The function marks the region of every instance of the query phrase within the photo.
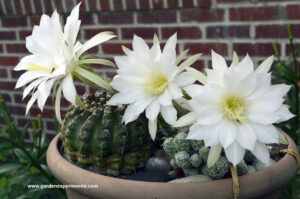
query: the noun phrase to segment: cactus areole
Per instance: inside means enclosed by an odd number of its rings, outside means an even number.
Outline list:
[[[61,138],[66,156],[72,161],[81,165],[93,165],[100,173],[108,175],[116,176],[133,173],[136,169],[144,167],[147,160],[150,155],[150,148],[151,142],[146,123],[143,122],[143,118],[141,117],[137,120],[126,125],[122,120],[126,106],[122,105],[116,106],[110,106],[105,103],[111,98],[112,93],[108,91],[98,91],[93,95],[84,95],[83,102],[86,108],[82,108],[79,106],[72,106],[66,114],[60,131],[62,135]]]

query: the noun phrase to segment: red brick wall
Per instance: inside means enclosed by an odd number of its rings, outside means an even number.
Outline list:
[[[291,24],[296,41],[300,41],[300,0],[294,0],[164,0],[83,0],[80,16],[82,23],[78,40],[84,41],[100,31],[111,30],[119,37],[89,51],[102,57],[111,58],[115,55],[122,54],[121,44],[130,44],[134,33],[152,42],[153,33],[157,33],[159,38],[164,41],[177,30],[179,39],[177,51],[182,52],[185,48],[190,48],[190,54],[203,52],[204,56],[193,66],[201,68],[210,64],[209,50],[213,49],[230,60],[234,48],[242,57],[248,52],[254,59],[256,64],[266,57],[273,54],[271,42],[277,42],[280,54],[284,57],[288,54],[288,40],[286,25]],[[22,89],[14,90],[15,82],[21,73],[12,70],[20,58],[28,54],[25,45],[25,37],[31,34],[32,26],[39,23],[41,13],[51,14],[55,8],[63,15],[62,20],[66,16],[79,0],[0,0],[0,89],[3,94],[11,112],[19,125],[23,126],[29,117],[25,117],[25,107],[29,97],[22,101]],[[43,111],[45,129],[46,127],[51,134],[54,127],[52,120],[54,116],[52,101],[50,97]],[[108,76],[113,76],[113,69],[98,67],[97,71]],[[80,84],[78,89],[81,94],[86,91],[93,92],[93,90]],[[35,104],[30,112],[30,116],[35,116],[40,112]],[[67,106],[66,100],[63,105]]]

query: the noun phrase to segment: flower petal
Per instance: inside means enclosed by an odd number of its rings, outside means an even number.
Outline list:
[[[218,54],[214,51],[212,49],[211,53],[212,59],[212,66],[214,70],[225,71],[227,70],[227,64],[225,60],[222,56]]]
[[[71,74],[70,74],[66,76],[62,82],[62,89],[64,96],[68,101],[74,105],[76,104],[76,99],[75,101],[77,93],[74,85],[73,79]]]
[[[152,121],[150,119],[148,122],[148,127],[149,133],[153,141],[154,140],[155,140],[157,129],[157,119],[156,119]]]
[[[160,111],[160,104],[156,101],[158,100],[154,100],[147,106],[146,111],[146,117],[150,120],[152,121],[156,119]]]
[[[28,103],[27,102],[26,111],[26,116],[28,112],[31,107],[38,97],[39,94],[37,90],[32,96]]]
[[[182,91],[181,90],[177,85],[173,83],[169,83],[169,85],[168,89],[170,94],[173,100],[174,99],[178,99],[182,97],[183,97]]]
[[[278,116],[279,116],[279,120],[276,122],[278,123],[289,120],[290,119],[295,116],[295,115],[290,112],[288,106],[284,104],[283,103],[277,112]]]
[[[222,150],[222,146],[221,144],[217,144],[217,145],[211,147],[211,148],[208,155],[207,163],[207,167],[210,168],[214,165],[219,158],[220,155]]]
[[[274,58],[273,54],[272,56],[268,57],[266,60],[261,63],[255,71],[257,73],[268,73],[270,69],[274,59]]]
[[[135,103],[129,105],[126,110],[124,115],[125,123],[126,124],[133,121],[137,119],[138,117],[146,108],[151,102],[154,99],[152,98],[146,98],[135,102]]]
[[[161,112],[163,117],[166,122],[172,125],[175,124],[175,123],[177,119],[177,110],[171,105],[169,106],[161,106]]]
[[[253,151],[251,151],[254,156],[262,162],[267,165],[269,164],[270,156],[269,152],[265,144],[262,143],[258,141],[257,140],[254,148]]]
[[[245,149],[242,147],[236,142],[233,143],[229,146],[226,148],[225,149],[225,153],[228,160],[230,162],[235,166],[240,163],[243,159],[245,154]]]
[[[252,123],[251,126],[253,129],[255,133],[258,140],[263,143],[268,144],[272,144],[279,143],[278,137],[278,133],[279,133],[277,129],[272,125],[264,125],[256,124]]]
[[[172,105],[172,99],[168,90],[167,88],[164,93],[158,97],[159,103],[164,106],[167,106]]]
[[[199,114],[195,112],[191,112],[189,113],[188,113],[177,120],[177,122],[172,126],[175,127],[181,127],[189,125],[193,123],[198,119],[199,115]]]
[[[52,88],[53,84],[55,81],[55,79],[51,79],[47,81],[43,81],[38,87],[39,96],[38,97],[38,105],[41,111],[43,111],[43,107],[46,102],[46,101],[50,94],[50,92]]]
[[[237,134],[237,142],[243,147],[251,151],[252,151],[255,145],[256,141],[256,135],[253,129],[249,124],[245,123],[238,125]]]
[[[223,120],[222,124],[219,125],[220,131],[219,135],[220,137],[220,141],[223,147],[225,148],[232,144],[235,140],[238,133],[237,130],[236,126],[230,122],[226,120]]]

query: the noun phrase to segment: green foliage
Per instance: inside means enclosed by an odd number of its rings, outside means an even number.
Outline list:
[[[49,142],[45,132],[42,129],[42,119],[39,115],[37,121],[30,121],[20,130],[15,124],[0,93],[0,120],[4,121],[5,126],[0,126],[0,199],[28,199],[26,198],[34,199],[61,198],[65,198],[65,192],[61,189],[30,189],[26,186],[32,184],[34,185],[49,184],[58,184],[58,182],[50,172],[46,164],[45,157]],[[34,141],[33,145],[24,143],[25,137],[29,132],[29,127],[32,127],[33,141]]]
[[[293,41],[291,26],[287,26],[288,36],[289,34],[290,47],[291,53],[285,61],[279,55],[277,47],[275,43],[273,43],[273,47],[277,58],[276,71],[272,73],[273,77],[276,82],[291,85],[291,88],[287,96],[287,101],[290,106],[290,111],[296,116],[288,121],[280,123],[278,126],[280,128],[284,131],[289,134],[289,135],[295,142],[299,147],[300,143],[300,107],[299,98],[300,76],[300,67],[298,59],[300,58],[300,48],[295,49]],[[300,195],[300,175],[298,174],[295,179],[291,182],[289,184],[282,192],[282,197],[286,199],[299,199]]]
[[[150,148],[151,142],[147,128],[145,118],[140,118],[137,120],[126,125],[122,121],[126,106],[113,106],[105,105],[112,95],[111,92],[105,91],[98,91],[93,95],[86,95],[83,97],[83,101],[85,108],[78,106],[72,107],[65,117],[61,130],[62,135],[61,137],[66,155],[74,162],[76,162],[82,165],[92,165],[96,167],[100,173],[116,176],[123,174],[129,174],[135,172],[136,168],[140,168],[144,167],[147,160],[150,155]]]

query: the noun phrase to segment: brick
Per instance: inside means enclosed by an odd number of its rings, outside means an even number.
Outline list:
[[[248,26],[213,26],[211,27],[207,27],[206,30],[206,37],[209,38],[249,38],[250,36],[250,27]]]
[[[16,35],[14,31],[0,31],[0,40],[16,40]]]
[[[40,114],[44,117],[42,118],[53,118],[55,117],[55,113],[53,109],[45,108],[44,108],[42,112],[39,108],[33,107],[29,110],[29,115],[35,117],[33,116],[38,116],[36,115]]]
[[[6,48],[8,53],[28,53],[28,49],[27,51],[25,44],[6,44]]]
[[[8,105],[7,108],[8,106],[8,110],[11,114],[15,115],[19,115],[24,116],[25,114],[25,106],[23,107],[24,106],[12,105]]]
[[[32,11],[31,2],[27,0],[23,0],[23,2],[25,9],[25,13],[28,14],[32,14],[33,12]],[[59,1],[61,0],[57,0],[55,1]]]
[[[218,3],[237,3],[235,2],[239,3],[242,1],[240,0],[217,0]],[[244,2],[248,2],[252,0],[243,0]]]
[[[286,51],[285,49],[286,53],[285,51],[286,56],[289,56],[291,53],[290,44],[288,44],[290,43],[286,44],[286,49],[285,47]],[[299,49],[300,47],[300,45],[299,44],[294,42],[294,49]]]
[[[86,1],[78,0],[74,1],[76,2],[76,5],[81,2],[80,8],[79,9],[80,13],[85,12],[87,11],[86,6],[86,4],[89,2]]]
[[[9,91],[14,90],[16,84],[15,83],[15,82],[0,81],[0,90],[5,90]]]
[[[152,0],[153,8],[154,9],[162,9],[163,7],[163,0]]]
[[[202,53],[206,55],[210,55],[212,49],[218,53],[223,55],[221,56],[226,56],[228,55],[227,44],[223,43],[187,43],[184,45],[184,49],[190,49],[189,54],[193,54]]]
[[[233,48],[237,53],[237,54],[242,56],[247,54],[247,53],[251,56],[270,56],[274,54],[272,43],[250,43],[235,43],[234,45],[233,43]],[[277,45],[279,51],[280,53],[280,45]]]
[[[19,33],[19,36],[20,40],[25,40],[28,35],[29,37],[32,33],[32,31],[25,31],[21,30]]]
[[[232,21],[250,21],[255,20],[253,21],[270,20],[274,20],[278,18],[279,12],[279,7],[272,7],[268,6],[270,7],[251,7],[243,8],[231,8],[229,13],[231,22]]]
[[[40,23],[40,21],[41,17],[39,16],[30,16],[29,19],[31,27],[32,26],[41,24]]]
[[[116,34],[117,34],[117,29],[113,28],[107,29],[108,28],[103,29],[105,28],[100,28],[96,29],[85,29],[84,32],[84,37],[85,39],[89,39],[96,35],[97,34],[104,31],[110,31]]]
[[[21,15],[23,13],[21,5],[20,0],[14,0],[15,7],[16,11],[16,14]]]
[[[288,36],[287,33],[286,25],[258,25],[260,26],[256,26],[256,38],[286,38]]]
[[[124,53],[122,49],[122,45],[126,45],[124,46],[129,47],[130,45],[131,44],[111,43],[103,43],[102,46],[102,50],[104,54],[114,54],[123,55]]]
[[[17,57],[13,57],[4,56],[0,57],[0,66],[14,66],[19,62],[19,58]]]
[[[9,70],[10,73],[12,78],[14,79],[18,79],[24,72],[25,71],[19,71]]]
[[[176,11],[172,10],[165,10],[161,11],[149,11],[139,12],[137,18],[139,23],[174,23],[177,21],[176,16]]]
[[[123,40],[124,39],[132,39],[134,34],[135,34],[146,39],[152,39],[155,33],[158,34],[158,32],[157,28],[122,28],[121,32]]]
[[[2,26],[5,27],[22,27],[27,26],[27,22],[26,17],[4,17],[6,18],[2,18]]]
[[[114,8],[114,10],[119,11],[123,10],[123,6],[121,1],[119,0],[113,0]]]
[[[4,52],[3,51],[3,47],[1,43],[0,45],[0,53]]]
[[[43,13],[42,6],[40,0],[33,0],[34,5],[35,9],[35,12],[38,13]]]
[[[189,7],[193,7],[194,5],[193,0],[186,0],[182,1],[182,3],[183,7],[188,8]]]
[[[97,0],[88,0],[89,7],[90,11],[98,11],[97,6]]]
[[[128,12],[117,13],[111,12],[107,12],[109,13],[102,13],[98,14],[98,22],[101,24],[124,24],[133,23],[133,14]]]
[[[300,19],[300,14],[299,9],[300,11],[300,5],[287,5],[286,8],[286,13],[287,19],[295,20],[296,19]]]
[[[126,6],[127,10],[135,10],[137,8],[136,5],[135,1],[126,1]]]
[[[198,6],[199,7],[200,7],[203,8],[201,7],[206,8],[211,6],[211,1],[205,0],[197,0]]]
[[[3,78],[7,78],[8,77],[7,70],[5,69],[1,69],[0,67],[0,78],[2,79]]]
[[[178,8],[179,4],[178,6],[178,0],[168,0],[168,8]]]
[[[92,15],[88,13],[82,13],[82,15],[81,13],[79,17],[81,21],[82,26],[83,25],[90,25],[95,24],[94,20],[93,15]]]
[[[9,94],[2,93],[2,96],[5,102],[11,102],[12,100],[12,99]]]
[[[45,12],[49,14],[53,12],[54,9],[53,8],[50,0],[45,0],[47,1],[42,1],[44,2]]]
[[[200,71],[202,71],[204,67],[204,60],[198,60],[193,64],[190,66]]]
[[[7,15],[12,15],[13,13],[12,1],[10,0],[4,0],[4,4],[6,9]]]
[[[53,121],[48,121],[46,122],[47,130],[57,131],[56,130],[56,129],[55,125]]]
[[[66,10],[67,12],[71,12],[71,11],[75,5],[74,4],[73,0],[65,0]]]
[[[222,9],[207,10],[199,9],[187,9],[180,12],[181,20],[183,22],[190,22],[194,21],[203,22],[222,21],[224,20],[224,10]]]
[[[15,103],[20,104],[24,103],[23,99],[23,95],[21,94],[15,94],[13,95],[14,101]]]
[[[109,0],[100,0],[100,4],[102,12],[103,11],[109,11],[110,9]]]
[[[149,9],[150,7],[149,0],[139,0],[140,8],[141,9]]]
[[[55,8],[56,8],[58,13],[60,13],[64,12],[62,4],[62,0],[54,0],[54,2]]]
[[[169,38],[171,36],[176,32],[179,39],[198,39],[202,37],[201,30],[197,27],[165,27],[167,28],[162,28],[162,38],[165,39]]]

